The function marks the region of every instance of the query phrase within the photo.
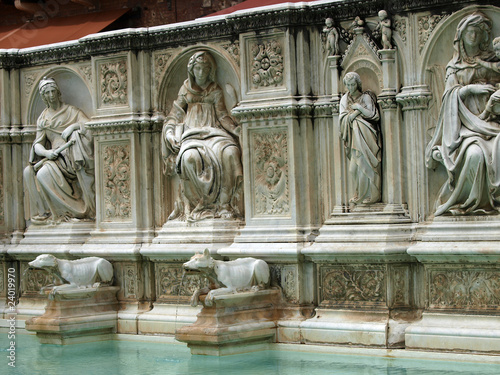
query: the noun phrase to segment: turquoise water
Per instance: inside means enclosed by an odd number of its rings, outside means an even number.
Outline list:
[[[205,375],[218,374],[229,375],[233,374],[250,375],[262,374],[269,375],[280,374],[284,375],[355,374],[381,374],[400,375],[453,374],[496,375],[500,374],[500,365],[426,360],[395,359],[379,357],[296,352],[290,351],[268,351],[223,357],[191,356],[189,349],[185,346],[165,343],[154,343],[131,341],[111,341],[63,346],[39,344],[37,338],[31,335],[16,335],[16,369],[8,366],[7,334],[0,333],[0,374],[33,375],[39,374],[48,375],[141,375],[174,374]]]

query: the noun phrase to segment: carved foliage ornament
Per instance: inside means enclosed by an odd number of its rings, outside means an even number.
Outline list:
[[[155,81],[156,87],[159,87],[161,80],[167,69],[168,65],[167,63],[172,55],[173,54],[167,53],[159,53],[161,54],[156,54],[154,58],[154,67]]]
[[[107,106],[118,105],[126,105],[128,101],[127,88],[127,69],[126,60],[112,63],[104,63],[100,65],[99,73],[101,98],[102,104]]]
[[[449,15],[429,15],[427,16],[422,16],[418,18],[418,32],[419,52],[421,52],[433,31],[438,24],[438,23]]]
[[[207,280],[197,277],[183,277],[184,272],[180,265],[174,264],[156,264],[156,268],[155,272],[157,276],[156,294],[159,299],[166,299],[175,302],[177,301],[175,297],[189,297],[198,289],[208,286]],[[186,302],[186,298],[181,299]]]
[[[251,68],[251,76],[252,86],[256,88],[272,86],[276,87],[282,85],[283,81],[284,64],[282,47],[280,42],[274,39],[264,43],[253,43],[251,46],[251,60],[250,64]]]
[[[119,218],[128,220],[131,216],[131,174],[130,151],[130,145],[113,145],[104,147],[103,152],[103,160],[104,164],[103,168],[104,176],[104,195],[105,217],[108,219]]]
[[[435,270],[430,272],[429,277],[430,281],[429,296],[429,307],[433,309],[470,309],[479,310],[500,308],[500,273],[495,269],[489,270]]]
[[[239,41],[236,41],[232,43],[223,44],[222,46],[230,55],[237,64],[239,67],[240,65],[240,46]]]
[[[254,181],[255,203],[255,212],[259,215],[290,215],[290,209],[289,175],[288,158],[288,141],[286,132],[276,132],[254,132],[252,135],[252,147],[255,151],[253,166]]]
[[[294,266],[278,265],[270,265],[271,285],[278,285],[282,288],[283,294],[287,302],[292,303],[298,303],[297,292],[297,284],[296,269]]]
[[[28,264],[23,264],[23,271],[21,281],[21,290],[25,293],[34,294],[38,294],[42,287],[56,282],[50,274],[44,270],[28,268]]]
[[[322,305],[339,305],[364,303],[377,304],[382,304],[386,302],[385,284],[386,274],[383,269],[367,268],[344,267],[322,267],[320,271],[320,300]]]

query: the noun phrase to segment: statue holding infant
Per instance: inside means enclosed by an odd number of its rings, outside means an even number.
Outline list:
[[[24,169],[24,177],[25,185],[29,195],[30,215],[32,224],[56,223],[61,221],[65,221],[95,218],[95,187],[93,145],[93,137],[84,124],[90,120],[80,109],[62,102],[60,90],[54,79],[45,77],[39,82],[39,92],[46,107],[37,119],[36,136],[30,152],[29,159],[30,164]]]
[[[173,103],[172,108],[165,121],[162,134],[162,156],[168,170],[180,177],[180,191],[169,219],[192,221],[214,218],[232,219],[238,216],[236,199],[241,186],[243,174],[239,141],[240,128],[229,115],[224,102],[224,93],[216,81],[216,61],[208,51],[199,51],[192,55],[188,63],[188,76],[178,93],[178,97]]]
[[[494,48],[498,53],[496,57],[490,46],[492,25],[491,20],[481,13],[474,13],[463,18],[458,25],[454,41],[454,54],[446,68],[445,89],[435,132],[426,150],[426,160],[428,168],[434,168],[440,163],[446,168],[448,178],[440,190],[436,204],[435,216],[449,213],[456,215],[497,213],[500,209],[500,118],[494,103],[497,96],[495,86],[500,80],[500,48]]]

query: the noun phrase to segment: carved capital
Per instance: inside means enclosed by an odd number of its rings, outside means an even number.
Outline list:
[[[426,85],[420,85],[416,86],[410,86],[404,87],[400,93],[396,95],[396,99],[397,103],[401,105],[403,111],[412,110],[416,110],[427,109],[429,101],[432,97],[431,93]]]
[[[382,110],[396,109],[397,107],[396,97],[395,93],[383,93],[378,96],[378,100],[377,101],[380,106]]]

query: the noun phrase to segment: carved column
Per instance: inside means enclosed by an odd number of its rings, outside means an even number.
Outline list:
[[[410,215],[413,221],[419,222],[424,219],[427,211],[428,198],[427,179],[427,170],[424,163],[426,132],[426,119],[428,108],[428,104],[431,98],[431,93],[426,85],[416,85],[402,88],[401,92],[397,95],[396,99],[402,108],[405,126],[409,129],[408,140],[406,146],[408,150],[408,161],[407,170],[409,194],[407,201]]]
[[[330,212],[331,213],[342,213],[346,211],[345,201],[346,203],[348,201],[347,194],[347,190],[346,155],[345,155],[343,142],[340,133],[339,120],[340,88],[340,75],[339,73],[341,56],[329,56],[328,59],[332,89],[332,105],[333,127],[332,131],[333,135],[333,155],[329,155],[337,162],[333,162],[333,174],[332,178],[334,189],[334,206]]]
[[[378,50],[381,57],[383,76],[383,87],[382,92],[378,97],[381,110],[382,123],[383,153],[383,194],[385,193],[384,201],[390,204],[394,204],[399,205],[403,203],[402,191],[401,144],[400,124],[397,111],[396,96],[397,67],[396,64],[396,50],[385,50]]]

